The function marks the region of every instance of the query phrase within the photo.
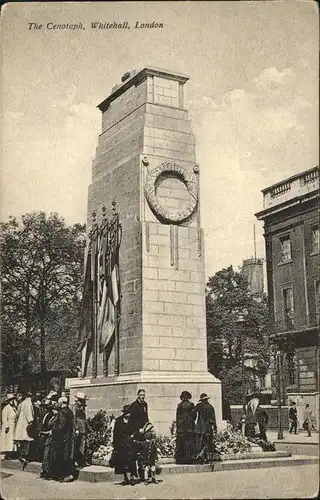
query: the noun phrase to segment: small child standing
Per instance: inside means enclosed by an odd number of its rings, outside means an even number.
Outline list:
[[[156,437],[153,425],[149,422],[147,422],[144,427],[143,430],[141,446],[141,460],[144,471],[144,477],[146,486],[149,484],[149,470],[151,473],[151,483],[158,484],[156,477],[156,462],[158,458],[157,450],[155,441]]]

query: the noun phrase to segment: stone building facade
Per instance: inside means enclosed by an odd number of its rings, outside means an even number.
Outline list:
[[[111,201],[116,201],[123,231],[120,253],[121,312],[120,331],[120,374],[114,376],[114,352],[109,356],[107,378],[105,374],[102,355],[98,359],[97,378],[70,381],[71,393],[81,386],[89,393],[89,410],[94,411],[104,408],[116,414],[123,405],[133,400],[139,387],[146,388],[151,420],[161,432],[167,433],[175,415],[175,410],[181,390],[190,390],[195,400],[203,391],[209,394],[216,409],[218,420],[221,420],[221,395],[220,382],[207,372],[204,253],[203,236],[200,220],[199,172],[195,156],[195,141],[185,103],[184,86],[188,79],[185,75],[148,67],[140,71],[133,71],[123,76],[121,84],[114,87],[111,94],[98,106],[102,113],[102,127],[92,171],[92,180],[88,196],[88,224],[90,228],[92,210],[99,214],[102,206],[111,207]]]
[[[319,168],[316,167],[296,175],[263,190],[264,209],[256,215],[259,220],[263,220],[266,251],[267,278],[269,303],[273,310],[277,340],[287,339],[292,341],[294,349],[285,355],[283,373],[287,399],[295,399],[301,404],[310,403],[318,416],[319,372],[319,349],[318,345],[319,333]]]

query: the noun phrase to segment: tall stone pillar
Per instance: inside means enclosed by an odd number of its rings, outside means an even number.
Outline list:
[[[196,402],[201,392],[208,392],[216,409],[218,424],[221,420],[221,382],[207,372],[204,251],[203,236],[200,220],[199,172],[195,157],[195,141],[184,100],[184,86],[189,77],[176,73],[147,67],[142,70],[128,73],[122,77],[122,83],[114,87],[111,94],[98,106],[102,113],[102,128],[94,162],[88,200],[88,225],[93,209],[99,215],[102,206],[111,207],[111,201],[116,200],[123,229],[123,235],[120,250],[121,310],[120,333],[120,374],[114,376],[114,353],[109,357],[107,377],[104,371],[102,354],[98,359],[98,373],[96,378],[69,379],[71,395],[81,387],[89,396],[89,410],[107,409],[111,413],[118,413],[122,406],[135,399],[138,387],[146,390],[151,419],[160,433],[167,433],[173,420],[181,391],[188,389]]]

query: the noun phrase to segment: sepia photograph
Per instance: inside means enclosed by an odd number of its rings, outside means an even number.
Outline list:
[[[1,8],[2,71],[1,76],[2,129],[0,221],[1,311],[1,352],[0,471],[1,497],[6,500],[75,499],[275,499],[316,498],[319,490],[319,370],[320,282],[319,263],[319,28],[318,3],[312,0],[190,1],[9,2]]]

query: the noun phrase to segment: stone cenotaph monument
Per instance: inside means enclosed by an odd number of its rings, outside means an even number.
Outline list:
[[[102,408],[117,416],[123,405],[133,401],[139,388],[145,389],[150,419],[160,433],[167,434],[172,423],[181,392],[188,389],[196,403],[201,392],[207,392],[216,411],[218,427],[221,422],[221,382],[207,371],[207,357],[205,295],[204,244],[200,218],[199,168],[195,158],[195,141],[184,100],[184,87],[189,77],[170,71],[148,67],[124,74],[121,85],[116,85],[109,96],[98,106],[102,113],[102,128],[92,170],[92,180],[88,195],[88,227],[92,224],[91,213],[95,211],[98,223],[102,218],[101,209],[111,211],[111,203],[115,201],[123,233],[119,250],[119,274],[121,290],[121,315],[119,321],[117,341],[102,354],[96,348],[91,355],[86,377],[68,380],[71,399],[79,389],[89,396],[88,407],[90,415]]]

